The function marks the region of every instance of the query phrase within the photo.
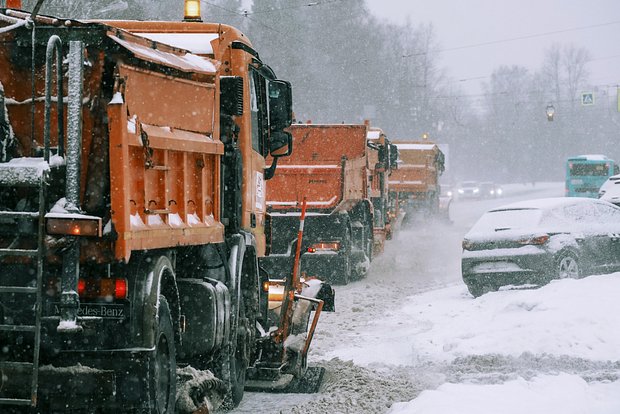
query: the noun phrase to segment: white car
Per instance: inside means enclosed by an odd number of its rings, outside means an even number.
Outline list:
[[[601,187],[598,195],[601,200],[607,201],[613,204],[620,206],[620,174],[609,177],[608,179]]]

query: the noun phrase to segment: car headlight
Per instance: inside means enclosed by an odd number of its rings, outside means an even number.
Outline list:
[[[474,188],[476,189],[473,189],[473,193],[479,193],[479,189],[478,188]]]
[[[463,194],[464,192],[464,190],[463,189],[459,189],[458,192],[459,194]]]

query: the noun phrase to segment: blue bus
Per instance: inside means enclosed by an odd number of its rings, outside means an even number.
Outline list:
[[[566,166],[566,172],[565,195],[569,197],[583,197],[598,198],[599,189],[604,182],[611,176],[619,173],[619,166],[612,160],[603,155],[580,155],[582,156],[571,157],[567,159]]]

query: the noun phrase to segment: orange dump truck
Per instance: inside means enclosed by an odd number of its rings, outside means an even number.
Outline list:
[[[385,140],[368,141],[369,126],[348,124],[293,124],[289,130],[293,136],[294,151],[291,157],[282,160],[278,166],[278,173],[267,190],[267,202],[272,224],[272,250],[270,255],[262,260],[263,267],[274,274],[290,272],[296,240],[297,223],[299,219],[301,201],[306,197],[308,210],[305,221],[300,270],[310,276],[318,276],[332,282],[346,284],[350,279],[364,277],[373,254],[375,218],[374,196],[381,197],[380,177],[389,161],[389,146]]]
[[[216,375],[195,389],[190,400],[198,406],[206,390],[221,390],[226,404],[233,406],[240,402],[248,379],[255,387],[277,388],[292,384],[305,373],[308,347],[313,333],[306,330],[312,308],[317,318],[323,302],[315,297],[331,292],[315,284],[311,291],[285,291],[284,311],[273,321],[268,311],[270,279],[257,265],[267,249],[266,181],[273,176],[276,163],[267,166],[265,158],[289,155],[292,137],[285,130],[292,122],[292,99],[290,83],[277,79],[242,33],[226,25],[201,22],[198,14],[182,22],[82,21],[39,16],[17,10],[0,9],[0,347],[0,412],[17,406],[36,407],[37,412],[122,412],[175,413],[177,365],[190,366]],[[301,346],[285,347],[292,334]]]
[[[440,207],[440,193],[439,178],[444,170],[444,155],[435,143],[426,140],[422,141],[399,141],[395,142],[398,149],[400,162],[397,170],[393,172],[389,179],[389,188],[391,204],[395,210],[405,210],[405,220],[409,219],[418,212],[427,215],[441,214]]]

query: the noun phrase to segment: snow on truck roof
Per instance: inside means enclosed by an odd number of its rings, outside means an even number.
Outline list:
[[[382,133],[382,131],[380,130],[369,130],[367,133],[367,139],[379,139]]]
[[[398,149],[401,150],[430,150],[428,151],[433,150],[437,147],[436,144],[403,144],[395,143]]]
[[[137,32],[132,34],[134,34],[157,42],[166,44],[178,48],[187,50],[195,54],[213,55],[214,53],[211,42],[219,37],[217,33],[153,33]]]
[[[127,39],[122,39],[110,33],[108,37],[132,53],[138,58],[166,66],[175,68],[185,72],[195,72],[210,75],[214,75],[217,70],[215,64],[209,59],[191,53],[179,54],[152,48],[146,46]],[[169,46],[177,46],[167,44]]]

